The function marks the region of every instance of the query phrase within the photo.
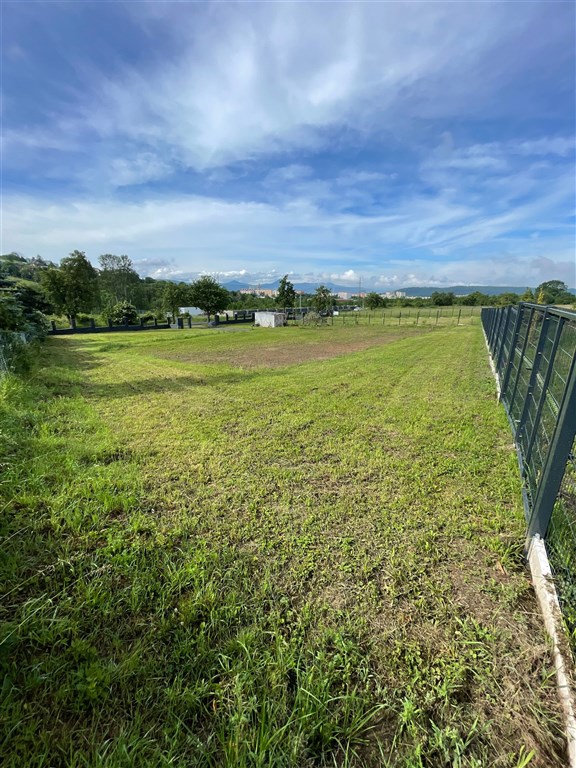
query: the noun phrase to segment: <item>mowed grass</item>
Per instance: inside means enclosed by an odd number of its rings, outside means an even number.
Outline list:
[[[397,328],[372,326],[163,332],[51,338],[29,383],[10,378],[2,384],[2,581],[6,589],[1,603],[3,684],[1,753],[7,766],[560,766],[564,748],[550,655],[522,559],[524,527],[517,466],[505,418],[497,402],[479,327]]]

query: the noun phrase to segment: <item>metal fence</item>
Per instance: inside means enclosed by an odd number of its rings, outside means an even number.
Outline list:
[[[556,580],[565,617],[574,639],[576,639],[576,398],[576,312],[526,303],[495,309],[482,309],[482,322],[500,386],[500,399],[508,414],[517,449],[523,485],[523,496],[529,539],[536,534],[545,539],[551,564]]]

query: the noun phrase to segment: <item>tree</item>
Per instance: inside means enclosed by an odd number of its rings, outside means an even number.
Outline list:
[[[293,284],[288,279],[287,273],[279,282],[278,293],[276,299],[276,305],[281,308],[288,307],[294,307],[295,304],[296,294]]]
[[[42,283],[51,302],[57,311],[62,312],[67,316],[70,322],[74,321],[78,313],[84,311],[90,311],[97,302],[99,293],[98,284],[98,274],[96,270],[87,259],[85,253],[75,250],[69,256],[62,259],[59,268],[46,269],[42,274]]]
[[[573,303],[574,297],[568,290],[568,286],[563,282],[559,280],[552,280],[541,283],[536,289],[537,303],[543,304]]]
[[[365,304],[366,308],[370,310],[374,310],[382,306],[383,306],[383,299],[377,292],[371,292],[366,295],[365,300]]]
[[[527,287],[523,294],[520,297],[520,301],[525,302],[532,302],[532,304],[535,300],[535,296],[534,293],[531,289]]]
[[[329,289],[323,285],[320,285],[316,290],[309,304],[319,313],[329,311],[332,305],[332,295]]]
[[[102,292],[116,303],[133,299],[135,290],[140,282],[139,276],[133,267],[131,259],[126,255],[103,254],[99,258],[100,268],[100,284]]]
[[[175,321],[179,313],[180,307],[186,305],[191,301],[190,294],[191,287],[188,284],[181,282],[177,284],[173,282],[167,282],[164,287],[162,294],[162,307],[171,314]]]
[[[189,292],[189,298],[191,305],[196,307],[206,314],[210,321],[210,315],[226,309],[230,299],[230,295],[229,291],[218,283],[215,279],[210,276],[206,275],[191,284]]]
[[[438,292],[436,291],[432,293],[431,298],[432,304],[436,306],[450,306],[454,304],[455,296],[453,292]]]
[[[499,294],[496,302],[497,306],[506,306],[516,304],[520,301],[520,296],[513,292],[504,292],[506,293]]]

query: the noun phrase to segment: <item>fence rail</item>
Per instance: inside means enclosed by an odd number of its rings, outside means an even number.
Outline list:
[[[500,399],[506,410],[515,440],[523,484],[523,498],[529,539],[537,533],[546,540],[552,568],[555,574],[565,617],[576,639],[576,382],[576,313],[552,307],[523,303],[516,306],[494,309],[482,309],[482,323],[500,386]]]

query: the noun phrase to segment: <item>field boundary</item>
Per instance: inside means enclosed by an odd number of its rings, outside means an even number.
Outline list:
[[[573,677],[573,665],[567,632],[563,621],[559,599],[544,540],[536,533],[529,541],[526,550],[527,563],[546,632],[552,642],[552,652],[556,674],[558,696],[564,718],[564,724],[567,742],[568,765],[572,768],[576,768],[576,702],[571,681]],[[495,380],[498,400],[501,399],[500,379],[490,352],[490,345],[483,326],[483,334],[486,345],[490,367]]]

